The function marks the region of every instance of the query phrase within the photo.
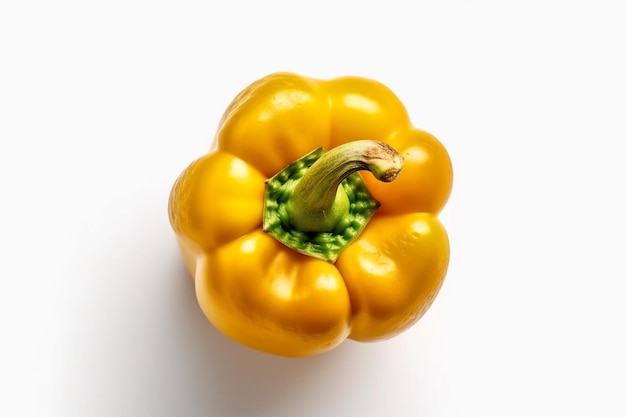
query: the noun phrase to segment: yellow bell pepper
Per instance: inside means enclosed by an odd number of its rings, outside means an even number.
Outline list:
[[[194,279],[198,302],[205,315],[222,333],[251,348],[278,355],[296,357],[322,353],[335,347],[348,338],[360,341],[374,341],[389,338],[409,328],[427,311],[443,283],[449,260],[449,244],[446,232],[437,216],[449,197],[452,185],[452,168],[447,151],[435,137],[412,126],[404,106],[388,88],[373,80],[355,77],[320,80],[279,72],[260,79],[242,91],[227,108],[217,131],[216,148],[190,164],[174,183],[169,202],[169,216],[187,268]]]

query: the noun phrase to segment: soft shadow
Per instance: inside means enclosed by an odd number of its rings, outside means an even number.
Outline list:
[[[220,417],[316,415],[321,403],[327,408],[347,404],[346,391],[352,391],[353,398],[360,398],[362,390],[379,393],[379,382],[385,378],[387,362],[379,360],[381,348],[346,342],[331,352],[311,358],[290,359],[257,352],[232,341],[217,331],[206,319],[197,304],[193,282],[186,272],[170,229],[164,225],[160,213],[149,213],[141,217],[130,211],[128,216],[102,230],[86,228],[76,235],[76,242],[88,241],[87,237],[97,232],[102,236],[82,248],[80,262],[67,269],[74,284],[67,322],[68,365],[65,378],[67,382],[63,401],[67,416],[216,416]]]
[[[343,369],[353,368],[361,358],[353,353],[349,342],[328,353],[316,357],[295,359],[279,357],[255,351],[230,340],[214,328],[206,319],[197,304],[192,282],[180,261],[176,261],[172,267],[172,279],[173,321],[179,323],[175,335],[180,353],[184,360],[180,364],[186,367],[186,387],[193,393],[186,406],[186,415],[252,416],[275,415],[280,410],[293,409],[294,404],[313,392],[319,391],[319,387],[335,377]]]

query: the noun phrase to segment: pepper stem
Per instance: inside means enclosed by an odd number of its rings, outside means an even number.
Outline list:
[[[385,144],[370,140],[363,140],[346,143],[326,152],[320,148],[291,163],[281,171],[266,181],[263,215],[263,230],[288,247],[300,253],[329,261],[334,263],[342,251],[359,236],[380,205],[369,192],[361,176],[354,173],[359,170],[369,170],[379,180],[386,182],[394,180],[402,168],[402,157],[392,148]]]
[[[291,223],[298,230],[305,232],[322,232],[331,231],[348,211],[351,203],[341,183],[350,175],[359,170],[368,170],[379,180],[385,182],[393,181],[399,175],[403,162],[402,157],[390,146],[381,142],[370,140],[358,140],[341,145],[323,154],[305,173],[295,187],[286,208]]]

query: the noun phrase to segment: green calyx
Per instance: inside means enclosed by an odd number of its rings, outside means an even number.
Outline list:
[[[298,252],[334,263],[341,252],[361,233],[380,205],[368,191],[362,178],[356,171],[368,170],[378,179],[385,182],[394,181],[402,168],[402,158],[394,149],[384,143],[368,140],[360,140],[341,145],[327,152],[320,148],[292,163],[267,181],[265,195],[263,219],[263,230],[288,247]]]

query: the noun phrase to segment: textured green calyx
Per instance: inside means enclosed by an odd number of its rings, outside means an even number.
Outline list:
[[[370,170],[380,181],[392,181],[400,172],[402,161],[400,156],[388,145],[372,141],[356,141],[343,145],[327,152],[320,148],[306,155],[289,165],[266,182],[266,187],[263,218],[263,230],[288,247],[298,252],[334,263],[339,255],[363,230],[380,205],[368,191],[362,178],[356,171],[361,170]],[[381,163],[379,149],[383,149],[385,161]],[[376,155],[378,159],[372,159],[372,155]]]

